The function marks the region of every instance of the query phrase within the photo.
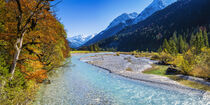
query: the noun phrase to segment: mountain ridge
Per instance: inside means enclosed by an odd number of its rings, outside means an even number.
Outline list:
[[[180,0],[175,3],[169,6],[162,10],[155,13],[146,19],[131,27],[128,27],[119,32],[118,34],[114,36],[104,40],[98,43],[101,48],[116,48],[117,50],[124,51],[142,50],[146,51],[147,49],[151,51],[155,51],[159,48],[163,41],[163,39],[167,39],[171,37],[175,31],[179,34],[183,35],[189,39],[190,38],[190,34],[194,31],[199,27],[202,26],[206,27],[208,32],[210,29],[210,7],[207,5],[210,5],[210,1],[208,0],[199,0],[201,1],[193,0]]]
[[[79,35],[75,36],[68,38],[68,40],[70,43],[70,47],[73,48],[77,49],[78,48],[85,43],[94,37],[96,35],[83,36],[85,35]]]
[[[103,40],[107,38],[111,37],[121,31],[125,28],[138,23],[139,22],[145,19],[151,15],[155,12],[160,10],[164,8],[174,2],[178,0],[155,0],[146,8],[137,16],[136,17],[137,13],[134,12],[134,13],[129,14],[125,13],[119,16],[113,20],[107,28],[98,34],[96,36],[85,43],[81,46],[87,46],[95,43],[101,40]],[[120,22],[119,21],[115,22],[119,18],[122,16],[126,17],[130,17],[127,15],[131,15],[134,14],[133,18],[126,18]],[[158,7],[160,6],[160,8],[156,8]],[[125,16],[126,15],[128,16]]]

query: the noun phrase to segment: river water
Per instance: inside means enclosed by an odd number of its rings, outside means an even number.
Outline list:
[[[34,103],[36,105],[210,105],[210,99],[204,98],[204,97],[185,94],[174,91],[166,90],[148,85],[144,83],[137,81],[128,79],[108,72],[102,69],[83,62],[79,60],[80,57],[89,56],[93,54],[87,54],[85,55],[81,55],[73,56],[67,60],[72,62],[68,63],[67,66],[61,68],[54,73],[50,76],[51,84],[43,85],[40,90]]]

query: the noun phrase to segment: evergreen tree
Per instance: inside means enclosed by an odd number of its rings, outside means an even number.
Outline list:
[[[196,48],[196,52],[197,54],[201,52],[201,47],[202,49],[205,45],[203,35],[203,33],[201,29],[200,30],[196,35],[196,40],[195,44]]]
[[[179,53],[184,53],[186,49],[185,50],[186,47],[184,46],[186,46],[182,36],[179,36],[178,40],[179,38],[179,44],[178,49],[179,47],[178,51],[179,49]]]
[[[190,42],[190,46],[191,48],[195,46],[195,43],[196,37],[194,33],[191,34]]]
[[[170,48],[169,53],[175,55],[177,55],[178,51],[177,52],[177,47],[175,42],[172,37],[169,41]]]
[[[173,34],[173,39],[176,44],[177,48],[178,46],[178,41],[177,37],[177,33],[176,30]]]
[[[185,37],[183,38],[184,44],[184,52],[185,52],[189,49],[189,45]]]
[[[167,40],[168,39],[164,39],[163,46],[162,47],[163,51],[168,52],[170,52],[170,46]]]
[[[208,35],[205,29],[203,32],[204,43],[206,47],[209,47],[209,44]]]
[[[195,47],[195,53],[198,54],[200,53],[202,48],[205,47],[204,39],[202,30],[200,28],[199,32],[198,32],[194,35],[191,36],[191,38],[190,43],[191,47]]]
[[[93,45],[90,46],[90,51],[94,51]]]
[[[94,44],[93,47],[94,51],[99,51],[99,47],[98,44]]]

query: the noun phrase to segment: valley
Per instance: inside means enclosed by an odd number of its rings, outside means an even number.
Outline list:
[[[0,0],[0,105],[210,105],[210,0]]]

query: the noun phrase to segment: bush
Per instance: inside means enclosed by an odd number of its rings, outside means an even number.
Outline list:
[[[182,73],[185,75],[188,75],[189,73],[192,69],[193,68],[192,65],[191,66],[187,60],[184,60],[181,64],[180,68]]]
[[[159,56],[155,54],[155,56],[154,54],[151,58],[151,60],[159,60],[160,58],[160,56]]]
[[[132,68],[129,67],[125,70],[128,71],[133,71]]]
[[[116,53],[116,56],[120,56],[120,53]]]
[[[173,57],[171,55],[164,52],[162,52],[159,59],[162,64],[169,64],[169,62],[173,61]]]
[[[208,66],[204,67],[202,66],[203,67],[199,66],[195,66],[197,67],[193,68],[193,70],[188,73],[191,75],[197,77],[208,79],[210,79],[210,68],[206,67]]]

